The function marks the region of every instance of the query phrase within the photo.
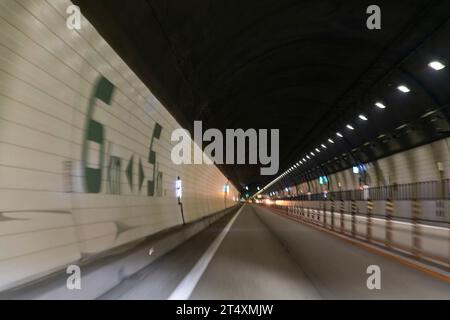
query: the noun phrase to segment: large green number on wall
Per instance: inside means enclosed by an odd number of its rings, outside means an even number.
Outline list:
[[[104,77],[101,77],[97,82],[92,95],[89,101],[87,112],[87,118],[82,148],[82,166],[84,173],[84,184],[87,193],[99,193],[101,189],[102,175],[102,171],[104,159],[104,128],[102,124],[94,120],[93,119],[94,112],[97,99],[102,101],[106,104],[110,105],[114,89],[114,85]],[[99,169],[88,167],[87,163],[89,156],[89,142],[94,142],[99,144]]]
[[[153,148],[154,139],[160,139],[162,128],[160,124],[156,123],[154,128],[153,133],[150,144],[150,149],[149,153],[148,162],[149,163],[153,165],[153,180],[147,182],[147,188],[148,196],[155,196],[155,193],[158,181],[157,176],[158,178],[157,173],[159,176],[159,172],[157,172],[156,159],[156,153],[152,150]],[[162,173],[161,175],[161,180],[162,178]]]

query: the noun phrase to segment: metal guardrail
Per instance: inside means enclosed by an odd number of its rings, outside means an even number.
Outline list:
[[[386,200],[446,200],[450,199],[450,179],[447,179],[439,181],[431,181],[403,184],[398,184],[386,186],[374,187],[361,190],[331,191],[326,193],[305,194],[280,198],[283,200],[320,201],[328,199],[349,201],[354,200],[376,200],[374,201]]]
[[[382,246],[387,249],[409,254],[418,259],[430,261],[450,270],[450,229],[442,228],[441,232],[436,234],[430,233],[437,228],[419,223],[422,210],[420,200],[414,200],[412,206],[412,217],[409,221],[411,230],[406,232],[403,223],[393,219],[395,211],[395,203],[392,199],[385,201],[384,216],[375,218],[373,214],[374,202],[367,199],[367,214],[361,214],[355,204],[356,200],[351,200],[351,212],[345,211],[345,200],[331,201],[329,209],[324,205],[312,208],[299,201],[289,199],[281,203],[271,202],[269,206],[279,210],[284,214],[298,220],[306,222],[357,239]],[[425,249],[423,244],[427,241],[439,241],[442,251],[438,253]],[[400,234],[404,241],[398,241]]]

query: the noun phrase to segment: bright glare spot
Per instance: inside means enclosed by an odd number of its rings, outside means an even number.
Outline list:
[[[376,105],[374,106],[376,106],[381,109],[385,109],[386,107],[383,103],[379,102],[378,102],[374,104]]]
[[[404,93],[409,93],[410,91],[410,90],[407,86],[403,85],[401,85],[397,87],[398,90]]]
[[[367,121],[369,119],[367,117],[363,115],[359,115],[359,118],[364,121]]]
[[[347,124],[346,127],[351,130],[354,130],[354,127],[349,124]]]
[[[315,150],[319,153],[320,153],[320,151],[317,147]]]
[[[306,158],[308,159],[312,159],[307,155]]]
[[[333,144],[334,144],[334,141],[332,139],[328,139],[329,142]]]
[[[444,69],[446,66],[440,62],[438,61],[433,61],[428,64],[432,69],[433,69],[438,71]]]
[[[339,132],[336,133],[337,136],[342,138],[344,136]]]
[[[314,156],[316,155],[312,152],[309,153],[313,156]]]
[[[327,149],[327,148],[323,143],[321,146],[322,148]]]

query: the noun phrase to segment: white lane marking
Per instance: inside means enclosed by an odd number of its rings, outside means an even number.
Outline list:
[[[187,300],[190,296],[195,288],[198,282],[214,256],[216,252],[237,218],[245,206],[244,204],[238,211],[229,222],[209,247],[191,270],[180,283],[177,287],[172,293],[167,300]]]

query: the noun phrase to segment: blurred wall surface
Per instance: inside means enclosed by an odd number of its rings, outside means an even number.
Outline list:
[[[67,27],[67,9],[72,3],[67,0],[51,0],[29,1],[1,0],[0,5],[0,290],[5,289],[63,268],[81,259],[139,239],[182,223],[181,212],[175,190],[177,177],[182,180],[182,202],[186,221],[193,221],[233,205],[239,194],[231,184],[228,193],[224,187],[228,181],[214,165],[174,165],[170,157],[175,142],[171,142],[171,132],[180,126],[148,89],[102,38],[86,19],[82,18],[81,30],[72,30]]]

